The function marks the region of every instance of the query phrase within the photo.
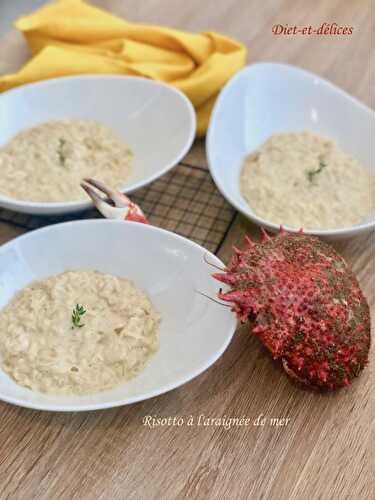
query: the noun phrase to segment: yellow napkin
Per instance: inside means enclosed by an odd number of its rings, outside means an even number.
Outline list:
[[[78,0],[59,0],[58,2],[45,6],[31,15],[19,18],[15,25],[23,33],[34,56],[18,73],[0,76],[0,92],[25,83],[61,76],[90,73],[137,75],[147,77],[174,85],[189,97],[197,111],[198,135],[203,135],[207,128],[210,113],[218,92],[228,79],[244,65],[246,57],[246,48],[240,43],[230,38],[214,32],[195,34],[157,26],[132,23]]]

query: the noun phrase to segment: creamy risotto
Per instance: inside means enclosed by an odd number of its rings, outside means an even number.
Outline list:
[[[101,181],[110,187],[119,188],[130,175],[131,169],[132,154],[129,148],[117,135],[114,131],[94,121],[78,120],[63,120],[47,122],[21,132],[14,137],[10,142],[0,149],[0,194],[20,200],[39,202],[59,202],[74,201],[86,199],[85,193],[80,187],[80,181],[85,177],[92,177]]]
[[[158,329],[160,320],[159,315],[146,295],[126,279],[91,271],[67,272],[32,284],[20,292],[0,313],[0,356],[3,369],[19,384],[37,391],[54,394],[86,394],[109,389],[137,375],[156,351],[159,344]]]
[[[360,223],[375,207],[375,177],[353,158],[344,152],[331,140],[306,131],[298,133],[284,133],[271,136],[264,145],[245,159],[240,179],[240,187],[243,197],[257,215],[274,223],[287,225],[295,228],[314,229],[329,229],[345,227]]]

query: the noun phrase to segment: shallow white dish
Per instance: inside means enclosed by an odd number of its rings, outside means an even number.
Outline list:
[[[197,290],[215,298],[220,284],[211,277],[212,270],[204,260],[205,253],[210,262],[219,266],[223,266],[219,259],[198,245],[173,233],[155,227],[133,222],[98,220],[87,220],[59,224],[31,232],[0,247],[0,308],[7,304],[16,292],[36,280],[69,270],[95,270],[128,278],[147,293],[162,317],[160,329],[160,349],[141,373],[133,379],[114,389],[88,396],[60,397],[37,393],[18,385],[0,369],[0,399],[18,405],[36,409],[58,411],[78,411],[108,408],[132,403],[162,394],[183,384],[203,372],[219,358],[229,344],[236,327],[235,315],[227,307],[223,307],[200,295]]]
[[[289,65],[272,63],[258,63],[246,67],[230,80],[219,95],[211,117],[206,143],[209,166],[216,185],[231,204],[254,222],[276,232],[279,226],[256,215],[247,204],[240,193],[239,180],[242,161],[247,154],[256,149],[272,134],[290,131],[300,131],[308,129],[337,141],[343,150],[353,155],[367,168],[375,172],[375,112],[333,84],[311,73]],[[375,229],[375,211],[365,223],[346,228],[327,230],[305,230],[306,234],[313,234],[334,239],[344,238]]]
[[[184,94],[171,86],[143,78],[105,75],[85,75],[52,79],[17,87],[0,95],[0,146],[5,144],[20,131],[50,120],[61,119],[91,119],[113,128],[131,148],[134,154],[133,171],[129,179],[124,183],[122,192],[129,193],[148,184],[167,172],[181,160],[190,148],[195,136],[196,127],[195,114],[192,104]],[[47,203],[39,203],[16,200],[0,195],[0,206],[16,211],[38,215],[61,214],[83,210],[92,206],[90,201]]]

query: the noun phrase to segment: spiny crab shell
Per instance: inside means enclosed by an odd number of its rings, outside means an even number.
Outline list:
[[[234,249],[234,255],[224,272],[214,274],[215,278],[229,286],[230,290],[226,292],[220,291],[218,297],[233,304],[233,309],[241,321],[253,320],[255,325],[252,331],[262,342],[271,353],[274,359],[280,359],[288,375],[309,386],[324,389],[335,389],[348,385],[361,371],[367,363],[371,339],[369,306],[354,275],[340,255],[330,246],[319,239],[302,233],[292,234],[281,230],[277,236],[271,238],[264,231],[261,243],[254,243],[247,237],[244,250]]]

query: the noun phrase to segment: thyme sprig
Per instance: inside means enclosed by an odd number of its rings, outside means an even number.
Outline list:
[[[319,163],[319,167],[315,170],[311,170],[307,171],[308,181],[309,179],[310,183],[313,183],[315,179],[315,176],[320,173],[323,169],[327,167],[327,164],[322,159]]]
[[[66,162],[66,155],[64,151],[64,147],[66,143],[66,141],[62,138],[59,139],[59,144],[57,150],[57,152],[59,160],[61,166],[65,166]]]
[[[76,304],[76,306],[72,313],[71,319],[72,323],[72,329],[77,328],[81,328],[86,325],[81,323],[82,317],[86,312],[86,311],[82,305]]]

